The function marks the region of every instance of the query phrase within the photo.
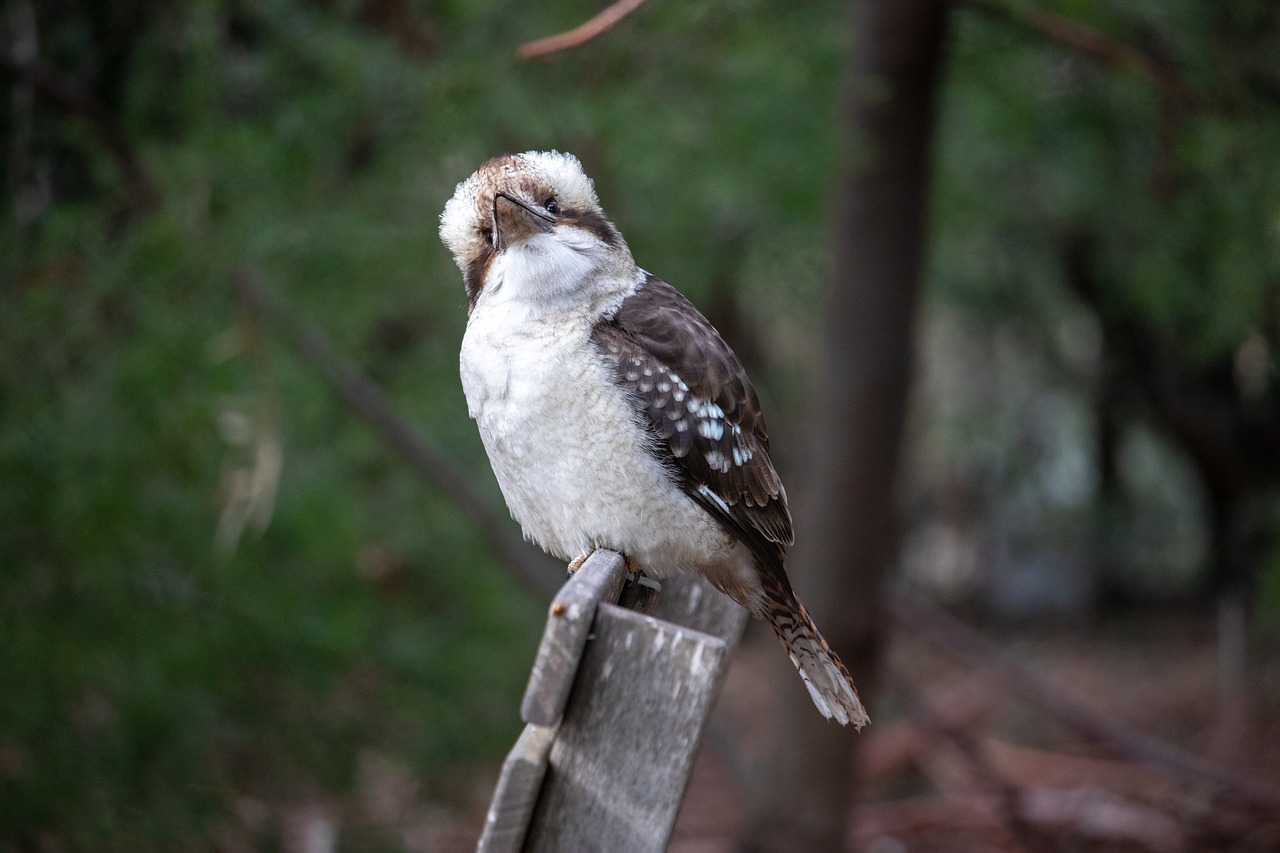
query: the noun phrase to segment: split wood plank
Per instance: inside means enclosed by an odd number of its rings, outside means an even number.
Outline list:
[[[548,755],[556,732],[555,728],[528,724],[503,763],[496,788],[477,849],[478,853],[517,853],[522,847],[548,764]]]
[[[522,719],[528,723],[544,726],[552,726],[560,721],[599,603],[617,601],[626,575],[625,561],[618,553],[598,549],[564,585],[553,600],[521,708]]]
[[[729,646],[724,639],[608,604],[600,604],[592,640],[585,650],[564,718],[551,747],[547,772],[524,846],[525,852],[570,851],[613,853],[658,853],[666,848],[711,705],[722,680]]]

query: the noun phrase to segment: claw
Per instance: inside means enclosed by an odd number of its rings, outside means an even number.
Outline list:
[[[627,573],[625,580],[627,584],[634,584],[648,588],[655,591],[661,591],[661,585],[658,581],[645,575],[641,567],[629,557],[624,557]]]
[[[578,571],[590,556],[597,550],[593,547],[585,551],[568,564],[567,571],[570,578]]]

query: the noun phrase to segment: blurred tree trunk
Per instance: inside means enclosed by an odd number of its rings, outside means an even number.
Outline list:
[[[922,262],[934,108],[943,56],[947,4],[940,1],[855,0],[853,53],[847,116],[850,158],[843,167],[834,213],[832,282],[824,307],[824,350],[811,421],[809,477],[798,501],[798,545],[794,560],[801,596],[853,673],[865,700],[873,689],[881,642],[880,600],[884,580],[896,553],[895,482],[913,358],[913,338]],[[749,809],[742,848],[763,851],[842,851],[854,788],[857,733],[821,720],[791,673],[777,672],[776,691],[781,715]]]

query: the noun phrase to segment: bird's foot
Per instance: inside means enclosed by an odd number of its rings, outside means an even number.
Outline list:
[[[587,560],[595,552],[596,548],[589,548],[569,563],[567,569],[568,577],[572,578]]]
[[[641,613],[650,613],[654,610],[661,587],[657,581],[646,576],[637,564],[628,558],[626,562],[626,574],[618,602],[619,606]]]
[[[647,588],[656,592],[661,591],[661,584],[656,580],[645,575],[641,567],[629,557],[624,557],[627,571],[625,579],[626,584],[633,584]]]

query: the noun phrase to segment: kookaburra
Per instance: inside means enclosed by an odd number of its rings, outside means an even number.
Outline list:
[[[532,152],[492,158],[458,186],[442,213],[440,234],[462,272],[469,313],[460,359],[463,390],[507,505],[527,537],[563,561],[580,560],[599,547],[616,550],[651,578],[696,572],[774,629],[822,715],[860,728],[868,719],[847,670],[822,637],[793,591],[783,564],[794,534],[785,491],[771,461],[765,425],[755,390],[734,353],[704,316],[672,286],[638,267],[622,235],[602,211],[592,183],[575,157],[555,152]]]

